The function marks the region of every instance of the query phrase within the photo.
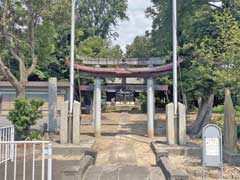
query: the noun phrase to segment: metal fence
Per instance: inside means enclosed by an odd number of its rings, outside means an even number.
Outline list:
[[[0,144],[0,164],[3,161],[8,160],[12,160],[13,162],[14,154],[14,144]],[[7,142],[16,140],[14,138],[15,130],[14,126],[7,126],[5,127],[0,127],[0,142]]]
[[[27,180],[33,179],[32,180],[38,179],[45,180],[52,180],[52,146],[50,142],[46,141],[0,141],[0,145],[1,147],[0,152],[1,156],[0,167],[0,179],[8,180],[9,179],[14,180],[18,179]],[[13,146],[13,156],[8,154],[12,152],[7,148]]]

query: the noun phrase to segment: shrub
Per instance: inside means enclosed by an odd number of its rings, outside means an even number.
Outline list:
[[[40,140],[41,139],[41,135],[39,131],[37,130],[35,130],[31,132],[28,137],[32,140]]]
[[[9,114],[8,119],[14,124],[16,129],[17,137],[21,139],[24,139],[30,135],[30,127],[36,124],[36,120],[42,117],[42,112],[38,109],[43,105],[44,101],[40,99],[34,99],[30,100],[25,98],[19,98],[15,100],[14,109],[9,112]]]
[[[147,111],[147,97],[144,93],[140,93],[139,98],[139,100],[141,104],[141,111],[144,113],[148,112]]]
[[[224,105],[216,105],[218,106],[214,106],[212,110],[213,113],[220,113],[220,114],[224,113]]]

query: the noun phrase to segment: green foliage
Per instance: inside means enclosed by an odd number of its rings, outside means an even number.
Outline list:
[[[42,112],[38,109],[43,105],[44,101],[40,99],[33,99],[31,100],[23,98],[19,98],[15,100],[14,109],[9,112],[9,114],[8,119],[15,125],[18,137],[22,139],[23,139],[29,136],[29,133],[30,127],[36,124],[36,120],[42,117]]]
[[[2,13],[4,2],[8,1],[10,4],[7,25],[9,32],[17,36],[17,41],[13,40],[16,45],[12,46],[18,48],[18,52],[22,51],[21,55],[24,55],[26,67],[31,66],[31,50],[35,50],[34,51],[38,60],[38,64],[30,79],[35,80],[39,79],[44,80],[51,76],[58,77],[59,80],[68,79],[69,73],[69,69],[65,63],[70,54],[71,5],[71,1],[67,0],[46,0],[38,1],[34,0],[26,1],[0,0],[0,22]],[[76,47],[79,47],[79,43],[93,36],[98,36],[102,38],[107,42],[107,39],[112,36],[116,37],[119,35],[111,29],[118,24],[119,21],[127,19],[126,11],[127,9],[127,0],[118,0],[120,1],[110,0],[103,1],[95,0],[78,0],[76,8],[76,16],[75,41]],[[0,55],[3,56],[4,62],[12,71],[15,76],[20,77],[20,72],[18,68],[18,63],[12,56],[9,51],[9,46],[6,42],[4,35],[0,35]],[[123,56],[119,46],[110,47],[110,45],[106,45],[100,52],[99,57],[118,57]],[[26,36],[28,32],[29,17],[35,18],[34,21],[34,43],[35,47],[32,49],[28,47],[32,39]],[[26,27],[26,31],[22,31],[18,26]]]
[[[118,20],[122,20],[127,19],[126,13],[127,7],[127,0],[106,0],[102,1],[96,0],[79,0],[77,4],[78,9],[77,10],[79,14],[79,21],[77,21],[77,27],[83,30],[84,34],[85,39],[86,38],[90,36],[99,36],[105,39],[110,35],[111,36],[115,36],[115,33],[112,33],[111,28],[117,25]]]
[[[40,140],[41,138],[41,134],[38,130],[34,130],[33,132],[32,130],[28,137],[32,140]]]
[[[147,58],[151,56],[151,43],[150,38],[149,38],[145,36],[139,36],[135,37],[134,41],[131,45],[127,45],[126,50],[127,50],[126,55],[127,57],[136,58]]]
[[[141,111],[144,113],[148,112],[147,111],[147,98],[146,94],[142,93],[140,93],[139,98],[139,100],[141,104]]]
[[[118,59],[122,58],[123,54],[122,49],[121,51],[120,46],[117,46],[111,47],[107,41],[98,36],[92,36],[94,37],[89,37],[89,38],[83,41],[79,44],[78,51],[78,55],[84,57],[91,57],[112,58],[118,58]]]
[[[224,115],[222,114],[218,115],[213,116],[211,120],[212,122],[220,127],[222,131],[223,134],[224,132]]]
[[[22,58],[27,68],[31,66],[33,59],[33,53],[37,59],[38,63],[45,66],[54,60],[54,56],[52,54],[55,49],[55,42],[57,35],[53,23],[49,19],[50,13],[48,8],[41,8],[51,6],[53,0],[48,1],[48,0],[37,1],[33,0],[27,1],[0,0],[0,14],[2,15],[3,11],[2,7],[5,2],[9,2],[8,6],[9,12],[7,15],[8,16],[4,26],[5,27],[9,37],[4,36],[4,32],[1,28],[0,42],[1,46],[0,53],[4,59],[17,59],[9,50],[12,49]],[[14,69],[12,70],[21,71],[18,69]],[[20,74],[19,73],[14,74]]]
[[[179,56],[183,56],[184,60],[179,78],[179,89],[183,90],[187,95],[188,100],[191,101],[197,100],[199,96],[204,98],[213,93],[219,96],[223,96],[224,92],[224,87],[230,87],[233,93],[236,94],[239,92],[239,71],[240,45],[239,2],[234,0],[228,1],[223,1],[223,5],[224,9],[217,8],[213,8],[209,5],[207,0],[200,1],[184,0],[180,0],[178,3],[178,45]],[[169,0],[165,1],[161,0],[152,0],[153,6],[147,9],[147,15],[153,18],[153,22],[152,31],[150,35],[152,47],[151,48],[151,52],[153,56],[172,55],[172,2]],[[171,75],[169,80],[171,81]]]
[[[224,105],[216,105],[218,106],[214,106],[212,109],[213,114],[214,113],[218,113],[223,114],[224,112]]]

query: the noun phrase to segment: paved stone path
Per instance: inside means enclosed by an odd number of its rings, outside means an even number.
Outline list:
[[[107,165],[105,166],[94,166],[90,168],[89,169],[86,174],[83,180],[163,180],[165,179],[159,167],[142,167],[134,165]]]
[[[127,113],[122,113],[119,118],[118,135],[112,138],[110,142],[110,146],[108,146],[107,152],[99,151],[99,154],[95,166],[90,167],[85,175],[83,180],[165,180],[164,175],[159,167],[149,166],[139,166],[137,159],[137,155],[135,148],[136,147],[133,141],[126,138],[125,135],[127,134],[131,134],[131,130],[127,127],[127,123],[128,117]]]

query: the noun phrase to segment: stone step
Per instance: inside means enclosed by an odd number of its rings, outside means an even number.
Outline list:
[[[134,165],[119,165],[115,165],[97,166],[93,166],[89,168],[84,177],[83,180],[165,180],[165,178],[160,168],[158,167],[142,167]]]

